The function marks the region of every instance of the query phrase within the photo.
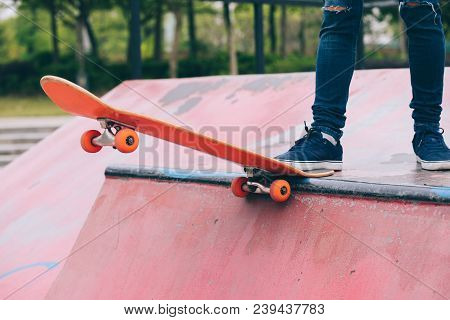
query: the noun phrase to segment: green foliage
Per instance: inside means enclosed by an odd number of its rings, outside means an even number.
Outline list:
[[[73,55],[64,55],[58,64],[52,63],[52,56],[49,51],[35,56],[29,61],[21,61],[0,65],[0,95],[11,94],[27,95],[41,92],[39,81],[42,76],[50,74],[59,76],[72,81],[76,81],[77,65]],[[88,63],[87,69],[89,89],[96,92],[103,92],[117,85],[122,81],[129,78],[129,66],[125,63],[119,63],[101,64],[97,61],[96,63]],[[228,74],[228,53],[222,51],[210,56],[205,56],[198,60],[186,58],[179,61],[179,77],[192,77]],[[303,58],[296,55],[289,56],[284,59],[274,55],[269,55],[266,60],[268,73],[280,72],[294,72],[312,70],[314,65],[314,58]],[[167,60],[159,62],[152,60],[146,60],[143,64],[143,78],[150,79],[167,78],[169,74],[169,68]],[[241,53],[238,56],[239,74],[253,74],[255,69],[254,55]]]
[[[77,60],[73,49],[78,47],[75,29],[75,20],[80,14],[81,4],[88,16],[88,21],[92,27],[92,36],[98,45],[97,52],[91,54],[86,65],[90,89],[99,92],[111,88],[121,80],[130,78],[130,67],[126,64],[129,35],[129,0],[20,0],[19,15],[6,21],[0,21],[0,94],[16,93],[25,94],[40,92],[39,80],[42,75],[53,74],[74,80],[78,70]],[[222,7],[211,3],[195,0],[197,35],[197,59],[189,59],[189,42],[188,23],[184,22],[180,46],[179,77],[189,77],[222,74],[228,74],[229,70]],[[287,51],[289,56],[282,58],[277,55],[266,55],[266,73],[282,72],[308,71],[314,69],[315,55],[322,13],[320,9],[288,6]],[[163,52],[162,60],[158,62],[153,60],[155,41],[155,11],[157,3],[163,3],[163,13],[178,5],[186,20],[186,0],[141,0],[141,5],[143,78],[165,78],[169,76],[168,60],[169,52]],[[238,56],[239,74],[253,74],[255,70],[253,35],[253,5],[240,3],[236,5],[233,19],[235,40]],[[448,38],[450,35],[450,9],[449,0],[441,0],[442,18]],[[388,15],[393,16],[392,28],[398,29],[398,8],[381,8],[381,13],[378,17],[381,21]],[[52,25],[51,21],[56,21],[58,37],[59,60],[54,58],[52,39],[49,33]],[[395,60],[395,55],[400,56],[396,47],[389,52],[380,51],[370,59],[382,62],[388,59]],[[275,17],[275,25],[278,47],[281,42],[281,10],[277,10]],[[266,29],[266,52],[270,51],[269,34]],[[301,45],[299,38],[300,25],[304,31]],[[265,5],[265,18],[270,8]],[[164,46],[166,50],[170,47],[166,42]]]
[[[8,40],[7,42],[5,31],[1,23],[0,26],[0,60],[1,58],[1,57],[5,57],[7,54],[7,46]]]
[[[441,1],[442,19],[443,24],[444,26],[444,30],[447,36],[447,38],[450,38],[450,1],[448,0],[443,0],[445,1]]]
[[[14,21],[15,41],[21,49],[19,58],[25,60],[33,59],[33,56],[50,50],[50,43],[48,40],[48,35],[39,31],[38,25],[44,25],[47,21],[46,15],[42,12],[34,10],[22,9],[21,11],[25,16],[19,16]],[[35,24],[31,23],[28,17],[30,17]]]
[[[91,17],[91,21],[93,21],[93,26],[99,45],[99,55],[102,61],[105,61],[111,63],[119,63],[124,61],[126,57],[128,36],[128,27],[127,22],[124,18],[120,9],[116,8],[108,11],[104,10],[100,10],[92,12]],[[142,53],[146,53],[144,49]]]
[[[268,73],[280,73],[293,72],[310,71],[314,71],[315,61],[315,57],[311,56],[290,55],[283,59],[277,59],[276,57],[272,57],[272,62],[266,68]]]

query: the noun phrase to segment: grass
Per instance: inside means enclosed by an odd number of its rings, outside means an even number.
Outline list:
[[[36,95],[38,96],[31,96],[27,97],[21,96],[6,96],[0,97],[0,117],[21,117],[44,116],[48,116],[67,115],[67,114],[54,105],[46,96]]]

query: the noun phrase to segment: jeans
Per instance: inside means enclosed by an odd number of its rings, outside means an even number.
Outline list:
[[[339,140],[346,120],[345,114],[349,93],[349,88],[354,70],[356,55],[356,48],[363,10],[363,0],[325,0],[323,19],[317,56],[316,71],[316,94],[314,103],[312,107],[314,120],[312,127],[328,134]],[[412,116],[415,123],[414,128],[416,132],[423,130],[439,131],[439,125],[442,108],[443,83],[445,60],[445,41],[441,19],[441,11],[437,0],[400,0],[400,14],[407,27],[409,62],[413,97],[409,107],[413,109]],[[345,7],[335,11],[329,10],[332,6]],[[417,2],[418,6],[406,6],[407,2]]]

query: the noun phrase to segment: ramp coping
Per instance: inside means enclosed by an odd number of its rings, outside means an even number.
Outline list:
[[[360,197],[379,198],[393,200],[421,201],[439,203],[450,203],[450,187],[440,187],[416,185],[401,185],[354,181],[343,179],[337,179],[329,178],[325,179],[317,178],[289,178],[293,190],[301,192],[353,196]],[[126,165],[109,165],[104,172],[106,177],[150,179],[185,182],[204,183],[229,186],[233,178],[244,175],[244,173],[230,172],[220,172],[188,170],[171,168],[155,168]]]

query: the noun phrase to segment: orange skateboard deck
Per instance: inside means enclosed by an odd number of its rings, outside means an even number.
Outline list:
[[[136,131],[183,146],[197,150],[233,162],[242,166],[246,172],[248,176],[234,179],[231,186],[234,194],[240,197],[244,197],[249,193],[268,193],[276,201],[282,202],[288,199],[290,194],[290,184],[285,180],[275,178],[279,176],[296,176],[312,178],[324,177],[332,175],[334,171],[320,172],[305,172],[274,159],[229,144],[218,140],[163,121],[110,106],[88,91],[77,85],[65,79],[53,76],[45,76],[40,81],[42,88],[50,99],[59,107],[68,113],[93,119],[99,121],[104,130],[103,134],[95,130],[90,130],[84,133],[81,138],[82,148],[87,152],[94,153],[100,151],[102,147],[107,146],[113,147],[124,153],[133,152],[139,146],[139,138]]]

